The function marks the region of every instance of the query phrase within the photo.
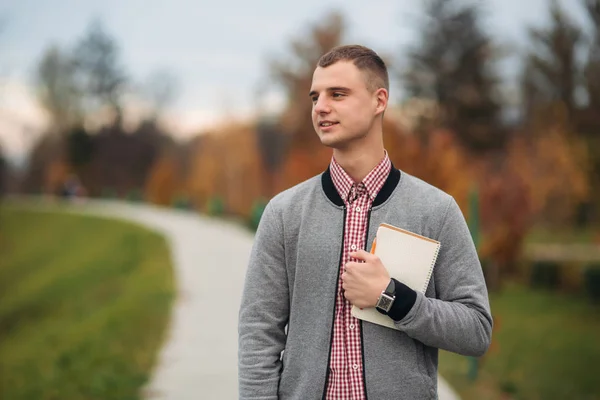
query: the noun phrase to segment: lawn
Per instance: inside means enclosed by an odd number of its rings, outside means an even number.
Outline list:
[[[567,399],[588,400],[600,400],[600,383],[598,376],[600,361],[600,307],[592,305],[581,298],[542,291],[532,291],[513,284],[498,294],[490,294],[492,311],[498,322],[493,335],[493,345],[483,360],[477,381],[473,384],[468,379],[468,358],[445,352],[440,353],[440,372],[460,394],[464,400],[497,400],[501,399],[544,400],[563,400]],[[512,396],[502,397],[502,391],[513,392]]]
[[[49,399],[138,399],[141,387],[147,382],[159,348],[164,340],[174,291],[173,274],[169,250],[164,239],[159,235],[132,224],[110,220],[55,212],[35,212],[0,207],[0,398],[13,400],[28,399],[44,400]]]

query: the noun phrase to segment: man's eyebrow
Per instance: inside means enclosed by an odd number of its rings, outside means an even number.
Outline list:
[[[352,90],[350,89],[345,87],[341,87],[330,87],[325,90],[329,92],[340,91],[349,92]],[[317,91],[314,90],[309,93],[309,97],[313,97],[313,96],[318,94]]]
[[[351,90],[350,88],[342,87],[331,87],[327,89],[327,90],[331,92],[336,91],[341,91],[350,92]]]

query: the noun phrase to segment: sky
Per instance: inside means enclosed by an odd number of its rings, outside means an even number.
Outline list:
[[[45,114],[36,101],[34,75],[36,66],[45,49],[54,44],[68,49],[83,35],[91,22],[98,20],[119,45],[121,61],[134,81],[143,83],[154,71],[167,70],[176,77],[178,84],[177,98],[168,111],[168,122],[176,137],[186,139],[224,119],[245,118],[257,108],[257,88],[265,89],[270,94],[260,99],[264,106],[276,110],[284,102],[275,85],[268,77],[268,59],[286,57],[290,39],[305,36],[311,25],[319,21],[331,10],[341,10],[347,22],[347,35],[345,43],[360,43],[400,60],[409,45],[415,42],[422,0],[305,0],[299,1],[263,0],[223,0],[217,1],[189,0],[21,0],[0,5],[0,21],[4,21],[0,33],[0,145],[11,161],[18,162],[22,160],[45,124]],[[526,49],[527,26],[542,26],[548,19],[548,0],[480,0],[486,11],[485,26],[501,43],[509,45],[515,52]],[[564,9],[578,22],[586,22],[578,0],[559,0]],[[513,77],[518,70],[515,57],[509,58],[502,65],[503,76]]]

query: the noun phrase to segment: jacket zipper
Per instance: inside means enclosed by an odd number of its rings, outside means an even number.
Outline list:
[[[335,319],[336,305],[339,286],[340,273],[341,269],[341,263],[343,259],[343,255],[345,242],[345,237],[344,233],[346,224],[347,209],[344,205],[343,210],[342,244],[341,247],[340,256],[337,264],[338,272],[336,282],[332,320],[331,328],[330,343],[330,349],[326,369],[325,382],[324,386],[322,399],[325,400],[326,398],[327,389],[330,370],[329,366],[331,361],[331,347],[333,339]]]
[[[361,346],[362,368],[363,381],[365,400],[368,400],[367,388],[366,377],[366,369],[364,351],[363,325],[363,321],[360,319],[360,332]],[[371,218],[371,214],[372,206],[370,206],[368,211],[367,218],[367,223],[365,237],[365,250],[368,251],[367,248],[369,235],[369,231]]]

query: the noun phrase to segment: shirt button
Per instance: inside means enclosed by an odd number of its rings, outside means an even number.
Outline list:
[[[358,205],[355,209],[355,211],[360,212],[361,211],[361,207],[359,206]]]
[[[354,324],[350,324],[349,327],[350,329],[354,329],[355,325]]]
[[[351,247],[352,250],[356,250],[356,245],[353,244]]]
[[[359,369],[358,368],[358,365],[356,364],[355,364],[351,367],[355,370]]]

